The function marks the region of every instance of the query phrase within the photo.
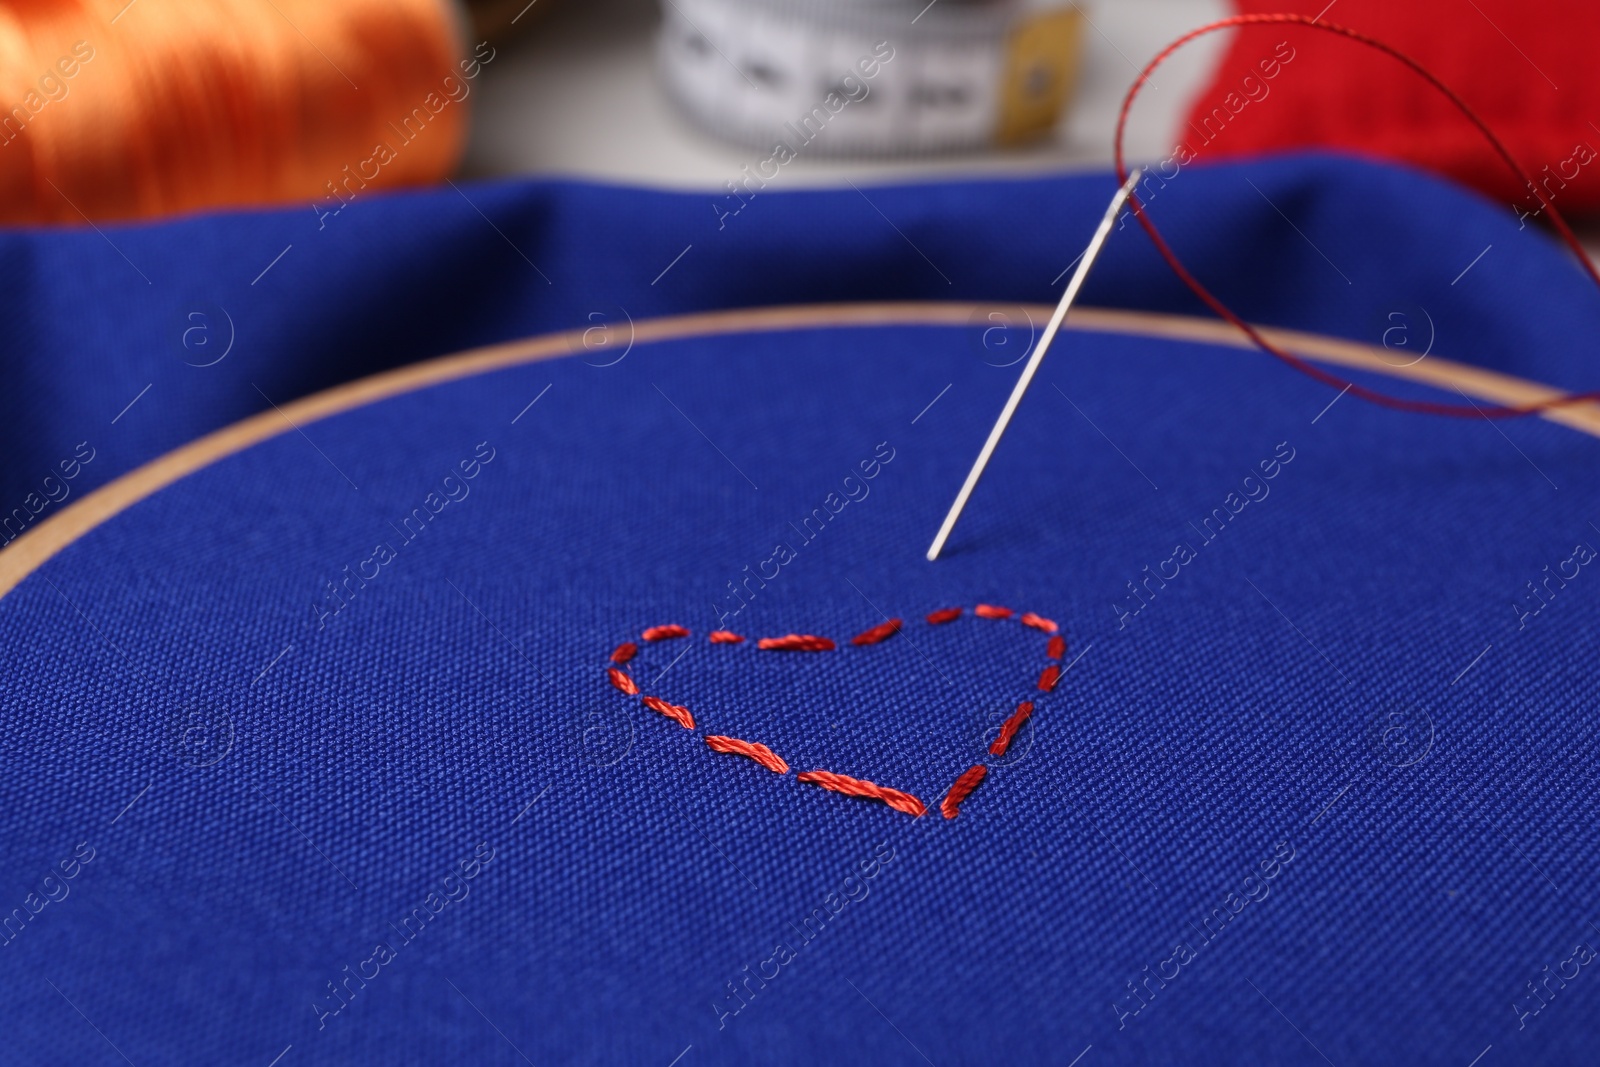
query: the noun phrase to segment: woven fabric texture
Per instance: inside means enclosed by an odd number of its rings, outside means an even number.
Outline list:
[[[536,334],[700,310],[830,301],[937,300],[1051,303],[1114,190],[1105,174],[797,193],[772,185],[749,200],[553,183],[508,182],[358,199],[334,217],[309,210],[213,215],[162,224],[0,232],[0,508],[8,516],[83,442],[96,454],[68,489],[78,494],[214,429],[323,388],[420,359]],[[1247,319],[1380,343],[1405,315],[1420,338],[1426,309],[1437,329],[1435,352],[1561,385],[1595,387],[1592,361],[1577,340],[1600,335],[1600,310],[1590,286],[1536,228],[1447,183],[1404,170],[1336,157],[1300,156],[1244,165],[1163,167],[1140,188],[1164,232],[1201,279]],[[1206,314],[1130,222],[1111,240],[1084,294],[1085,304]],[[1490,251],[1454,286],[1451,282],[1491,244]]]
[[[1429,421],[1344,400],[1252,352],[1136,337],[1068,333],[1045,365],[942,560],[921,555],[1015,378],[975,326],[809,329],[639,345],[611,367],[567,357],[437,386],[302,426],[189,476],[86,534],[0,601],[0,930],[0,1063],[324,1063],[1033,1064],[1412,1064],[1591,1064],[1597,1035],[1595,727],[1599,441],[1551,422]],[[1589,354],[1577,341],[1596,304],[1543,242],[1512,239],[1475,203],[1401,172],[1302,161],[1204,177],[1270,192],[1354,284],[1267,210],[1216,261],[1285,253],[1298,269],[1257,264],[1253,299],[1313,326],[1356,299],[1428,307],[1448,354],[1579,380]],[[511,309],[514,263],[454,218],[455,251],[494,291],[423,295],[363,276],[302,306],[273,302],[282,331],[349,330],[349,362],[313,373],[239,350],[241,377],[340,375],[543,313]],[[1083,218],[1107,182],[885,192],[881,207],[924,206],[915,242],[972,290],[1008,291],[944,244],[932,221],[1071,190]],[[805,248],[851,248],[871,219],[808,234],[805,213],[852,202],[808,196],[782,202],[798,246],[746,273],[752,300],[819,264]],[[1429,194],[1413,215],[1452,248],[1383,250],[1381,197],[1333,213],[1320,169],[1376,189]],[[908,296],[951,291],[895,238],[832,267]],[[133,259],[183,261],[183,236],[288,226],[270,215],[111,234]],[[475,190],[498,217],[586,200],[645,213],[675,200],[612,191]],[[930,808],[922,819],[796,780],[818,768],[910,791]],[[1060,684],[1040,693],[1046,634],[970,610],[980,602],[1041,613],[1066,635]],[[1119,236],[1100,284],[1163,291],[1133,234]],[[108,338],[137,296],[34,319]],[[625,669],[644,693],[692,711],[692,732],[609,683],[614,648],[641,645]],[[541,263],[555,283],[603,293],[599,252]],[[790,774],[707,748],[707,733],[769,744]],[[199,424],[151,390],[147,447]],[[992,769],[951,820],[936,808],[955,776],[977,763]],[[987,747],[1022,699],[1037,705],[1004,758]],[[829,636],[831,652],[760,651],[756,637]],[[1037,257],[1047,244],[1016,224],[985,239]],[[70,262],[77,236],[9,237]],[[356,342],[362,298],[394,331]],[[905,630],[873,646],[847,643],[891,615]],[[430,224],[417,197],[372,206]],[[1055,247],[1032,296],[1071,259]],[[1489,242],[1496,247],[1452,289],[1451,276]],[[645,629],[672,623],[691,635],[644,642]],[[934,627],[925,614],[959,604],[962,617]],[[1542,278],[1556,298],[1518,302]]]
[[[1547,423],[1425,422],[1341,401],[1312,425],[1330,394],[1247,353],[1092,334],[1068,338],[1023,408],[945,559],[931,566],[920,555],[1013,375],[981,360],[974,329],[826,330],[643,346],[609,369],[565,359],[432,389],[291,432],[181,482],[77,542],[0,604],[8,792],[0,823],[11,908],[57,893],[5,946],[6,1061],[108,1058],[107,1038],[132,1060],[307,1063],[497,1061],[568,1062],[767,1062],[1063,1062],[1091,1044],[1096,1062],[1291,1063],[1468,1060],[1489,1043],[1510,1062],[1584,1063],[1595,1046],[1585,969],[1530,1018],[1528,989],[1594,941],[1593,616],[1583,567],[1539,609],[1526,588],[1593,543],[1595,441]],[[956,819],[912,818],[707,749],[705,732],[768,743],[798,771],[826,768],[911,791],[930,805],[969,764],[995,765]],[[1069,668],[1053,694],[1034,689],[1046,638],[1010,618],[923,622],[928,609],[982,602],[1039,611],[1063,625]],[[644,691],[693,711],[693,733],[608,684],[611,650],[669,622],[692,636],[646,644],[626,668]],[[705,639],[718,626],[752,638],[811,632],[844,644],[832,653],[770,652]],[[1028,696],[1039,706],[1005,760],[984,755],[1000,723]],[[782,544],[794,555],[741,602],[727,595]],[[873,647],[843,645],[890,613],[906,630]],[[71,880],[45,879],[82,844],[94,853]]]

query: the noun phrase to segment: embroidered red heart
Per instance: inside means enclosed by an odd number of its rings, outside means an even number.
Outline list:
[[[880,801],[890,807],[918,818],[926,813],[926,805],[914,794],[821,768],[797,774],[797,780],[841,794]],[[976,618],[1000,621],[1012,620],[1048,636],[1045,652],[1047,662],[1036,681],[1036,689],[1046,694],[1054,690],[1061,676],[1066,643],[1055,622],[1031,612],[1017,613],[1004,607],[979,603],[971,612]],[[697,729],[693,711],[657,696],[643,693],[624,667],[639,653],[639,645],[629,640],[612,651],[607,675],[614,688],[639,700],[646,707],[692,731]],[[749,758],[776,774],[785,775],[791,770],[787,761],[763,743],[719,734],[706,734],[703,739],[712,751]],[[834,640],[817,635],[793,633],[779,637],[759,638],[756,643],[757,651],[787,653],[826,653],[838,650]],[[955,818],[963,802],[986,778],[988,766],[980,762],[957,775],[938,807],[945,819]],[[1033,701],[1023,700],[1003,723],[989,749],[991,756],[1005,756],[1017,732],[1035,711]],[[851,638],[852,647],[880,645],[902,631],[905,621],[894,617]],[[687,638],[691,631],[679,625],[659,625],[644,630],[640,640],[649,643]],[[943,626],[963,616],[964,608],[956,607],[935,611],[924,618],[928,626]],[[707,635],[712,645],[736,646],[746,644],[746,637],[720,629]]]

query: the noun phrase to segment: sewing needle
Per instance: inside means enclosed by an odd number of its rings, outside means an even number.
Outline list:
[[[1112,224],[1142,175],[1142,168],[1135,168],[1115,195],[1079,262],[1034,350],[926,554],[929,562],[937,559],[1021,400],[1111,231]]]

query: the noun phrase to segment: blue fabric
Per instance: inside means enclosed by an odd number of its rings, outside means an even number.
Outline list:
[[[161,224],[3,233],[0,245],[0,505],[9,515],[84,440],[96,455],[69,489],[79,493],[205,433],[276,404],[392,366],[530,334],[685,311],[821,301],[932,299],[1054,302],[1062,272],[1081,249],[1111,194],[1105,174],[818,192],[762,191],[735,215],[728,196],[646,192],[567,183],[506,182],[356,200],[335,216],[304,210],[214,215]],[[1415,336],[1436,332],[1436,352],[1568,386],[1595,387],[1589,342],[1600,330],[1600,312],[1587,282],[1548,238],[1471,193],[1414,172],[1340,157],[1298,156],[1240,166],[1193,167],[1145,182],[1153,213],[1196,272],[1247,318],[1378,343],[1407,314]],[[1131,223],[1109,246],[1084,295],[1089,304],[1202,313]],[[1489,245],[1493,248],[1454,286],[1450,281]]]
[[[1387,413],[1333,394],[1251,352],[1111,335],[1067,334],[1036,382],[943,560],[921,555],[1014,379],[970,327],[818,329],[639,345],[614,367],[555,359],[428,389],[287,432],[183,480],[82,537],[0,602],[0,725],[7,738],[0,821],[0,922],[20,910],[0,949],[0,1063],[444,1063],[1050,1063],[1460,1063],[1592,1064],[1597,1049],[1596,860],[1593,567],[1600,441],[1543,420],[1493,426]],[[1483,206],[1410,176],[1341,162],[1193,173],[1195,185],[1251,177],[1352,279],[1348,287],[1294,231],[1217,194],[1261,233],[1214,256],[1281,254],[1298,266],[1255,268],[1262,291],[1228,293],[1257,316],[1360,333],[1339,311],[1399,294],[1434,314],[1441,351],[1576,383],[1590,293],[1517,303],[1535,282],[1566,293],[1568,265],[1533,236],[1506,234]],[[333,267],[291,301],[288,256],[251,291],[263,308],[228,360],[134,406],[113,428],[148,450],[259,406],[225,381],[283,392],[555,319],[555,297],[462,205],[421,197],[370,204],[424,228],[353,227],[375,247],[417,241],[383,279]],[[675,278],[703,299],[748,299],[843,296],[852,270],[879,296],[953,295],[896,236],[873,246],[872,215],[831,194],[759,201],[650,289],[681,236],[599,252],[633,220],[700,211],[689,200],[594,190],[472,189],[473,196],[555,281],[643,315],[688,305],[656,292]],[[1041,299],[1069,256],[1025,226],[1028,201],[1081,229],[1107,182],[1083,181],[874,193],[875,201],[969,294]],[[60,393],[56,414],[138,391],[156,364],[155,287],[117,291],[108,262],[77,310],[37,311],[31,337],[82,334],[81,361],[115,341],[139,357]],[[931,805],[966,765],[994,764],[957,819],[913,818],[706,750],[711,731],[769,742],[800,771],[823,767],[909,789]],[[262,215],[108,233],[140,265],[211,259],[250,230],[269,259],[291,220]],[[1072,666],[1053,694],[1036,694],[1044,637],[1012,620],[921,621],[932,609],[986,600],[1061,622]],[[907,632],[878,646],[810,655],[706,644],[708,630],[849,637],[884,618],[906,617]],[[661,622],[690,626],[693,638],[647,645],[628,670],[651,692],[695,711],[691,734],[606,683],[610,650]],[[1409,208],[1452,252],[1375,243],[1382,202],[1361,190],[1429,191]],[[1117,240],[1099,296],[1172,298],[1137,239]],[[12,261],[88,262],[94,235],[13,237]],[[1039,708],[1007,759],[985,757],[986,738],[1030,692]],[[781,543],[795,554],[733,614],[727,592]],[[728,996],[782,944],[795,954],[742,1002]],[[383,542],[393,554],[365,585],[327,596]],[[80,476],[105,476],[141,452],[108,443]],[[545,228],[594,245],[584,256],[530,239]],[[456,300],[419,282],[463,271]],[[1496,246],[1453,289],[1449,280],[1488,242]]]

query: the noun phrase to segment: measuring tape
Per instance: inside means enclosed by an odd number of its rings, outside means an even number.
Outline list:
[[[842,155],[913,153],[1024,142],[1052,131],[1065,106],[1077,72],[1083,17],[1074,5],[1059,0],[773,0],[666,0],[658,50],[666,86],[679,105],[701,125],[722,137],[768,150],[778,143],[791,152]]]

